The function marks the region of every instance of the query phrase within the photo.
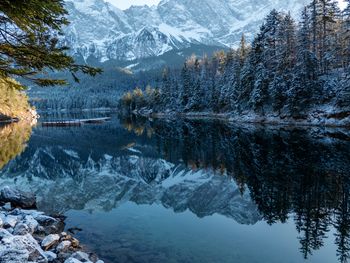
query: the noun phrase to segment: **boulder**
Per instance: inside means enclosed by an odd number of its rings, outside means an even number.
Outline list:
[[[48,262],[47,258],[44,252],[41,248],[37,241],[29,234],[21,236],[16,236],[9,233],[5,233],[3,229],[1,236],[2,236],[0,243],[0,262],[21,263],[31,261],[40,263],[44,263]]]
[[[71,257],[67,259],[63,262],[66,263],[82,263],[82,262],[74,258]]]
[[[25,249],[18,249],[10,246],[5,249],[1,248],[0,249],[0,262],[4,262],[19,263],[28,262],[29,254],[29,252]]]
[[[48,262],[50,262],[54,261],[57,257],[58,256],[54,253],[50,251],[46,251],[48,252],[45,252],[45,256],[47,257]]]
[[[17,225],[18,219],[16,216],[10,215],[8,215],[1,219],[3,219],[3,224],[4,228],[11,228],[15,227],[16,223]]]
[[[51,234],[47,236],[46,236],[41,243],[41,245],[45,250],[49,250],[51,248],[59,242],[60,236],[57,234]]]
[[[75,238],[71,238],[71,242],[73,247],[76,248],[80,247],[79,246],[79,240],[78,240]]]
[[[32,234],[33,233],[28,225],[24,223],[21,222],[17,224],[14,229],[13,232],[14,235],[25,235],[29,233],[30,234]]]
[[[30,229],[30,233],[33,234],[37,228],[38,228],[39,224],[33,217],[34,216],[28,215],[27,214],[24,218],[23,223],[25,223]]]
[[[61,221],[52,217],[44,215],[35,215],[34,218],[39,224],[41,226],[42,226],[44,231],[46,235],[62,232],[64,228],[64,223]]]
[[[0,202],[5,203],[9,202],[12,206],[16,207],[27,208],[35,208],[36,206],[36,199],[34,194],[30,193],[23,192],[17,189],[11,188],[7,186],[0,191]]]
[[[12,236],[12,235],[8,230],[4,229],[1,229],[0,227],[0,241],[4,238],[8,238]]]
[[[59,252],[65,251],[69,249],[71,246],[72,245],[70,241],[66,240],[64,241],[63,241],[57,246],[56,250]]]
[[[9,211],[13,208],[12,207],[10,202],[7,202],[6,204],[2,206],[3,209],[7,211]]]
[[[89,255],[87,253],[80,251],[76,251],[78,252],[73,253],[71,257],[76,259],[82,262],[91,262],[89,258]]]

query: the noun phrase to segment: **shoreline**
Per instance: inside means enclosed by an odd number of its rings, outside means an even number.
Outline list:
[[[305,127],[322,127],[345,128],[350,129],[350,114],[345,118],[338,119],[329,117],[330,114],[323,113],[325,116],[321,114],[314,116],[308,116],[307,118],[298,120],[290,118],[285,118],[283,119],[277,116],[269,115],[264,117],[248,113],[241,116],[235,116],[231,114],[227,113],[196,112],[182,113],[177,112],[161,113],[145,113],[141,111],[135,111],[131,114],[148,118],[159,119],[174,119],[180,117],[185,119],[194,120],[212,120],[225,121],[231,123],[261,124],[262,125],[286,126]]]
[[[71,234],[64,232],[65,225],[63,216],[58,215],[54,216],[47,215],[43,212],[36,210],[36,198],[34,194],[23,192],[13,188],[5,187],[0,191],[0,262],[9,262],[18,263],[33,262],[47,263],[51,262],[58,263],[105,263],[97,257],[97,255],[89,251],[85,250],[83,245]]]

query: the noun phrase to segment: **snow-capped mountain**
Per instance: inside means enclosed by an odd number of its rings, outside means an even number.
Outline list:
[[[126,61],[157,56],[164,54],[169,51],[185,49],[195,44],[211,46],[232,47],[236,46],[243,32],[250,40],[258,29],[263,19],[271,9],[275,9],[283,11],[288,11],[297,16],[304,5],[308,3],[308,0],[183,0],[163,0],[156,6],[133,6],[123,11],[102,0],[66,0],[66,7],[69,12],[69,19],[71,23],[65,30],[65,36],[62,43],[71,47],[73,54],[81,56],[85,59],[91,57],[96,58],[102,62],[112,60]]]

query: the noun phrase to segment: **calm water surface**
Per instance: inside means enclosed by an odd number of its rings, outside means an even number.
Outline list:
[[[75,234],[83,244],[96,253],[107,262],[187,262],[292,263],[307,262],[314,263],[347,262],[350,249],[350,140],[349,131],[341,129],[291,128],[237,125],[208,121],[169,121],[111,117],[112,121],[98,125],[87,125],[79,127],[53,128],[37,127],[32,130],[19,124],[0,127],[0,185],[15,185],[21,189],[34,191],[37,195],[39,209],[52,214],[61,213],[67,215],[66,224],[67,231],[72,228],[82,229]],[[55,115],[42,116],[47,120],[92,116]]]

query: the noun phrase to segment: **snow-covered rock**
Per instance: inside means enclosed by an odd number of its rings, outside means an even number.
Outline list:
[[[51,234],[44,238],[45,239],[41,242],[41,246],[46,250],[50,249],[51,248],[59,242],[60,236],[57,234]]]
[[[24,218],[24,223],[29,227],[30,231],[30,233],[34,233],[34,231],[38,228],[39,224],[34,218],[32,215],[26,215]]]
[[[67,259],[63,262],[66,263],[83,263],[79,260],[71,257]]]
[[[29,234],[23,235],[12,235],[5,230],[1,229],[1,235],[2,237],[0,241],[0,262],[22,263],[30,261],[39,262],[43,263],[48,261],[44,252],[41,248],[37,241]]]
[[[72,53],[86,59],[91,56],[98,59],[102,62],[110,59],[119,60],[131,60],[162,55],[171,50],[180,50],[188,47],[192,44],[199,44],[228,47],[237,46],[243,32],[250,40],[258,29],[264,17],[274,8],[284,11],[290,11],[294,15],[298,14],[304,5],[308,4],[309,0],[240,0],[236,1],[218,0],[162,0],[158,6],[133,6],[123,11],[102,0],[66,0],[66,6],[69,12],[70,25],[65,29],[65,36],[61,43],[72,48]]]
[[[31,230],[29,226],[24,223],[18,223],[14,229],[13,234],[16,235],[24,235],[30,233],[31,235]]]
[[[15,227],[16,223],[17,225],[18,219],[16,216],[10,215],[8,215],[3,218],[3,226],[6,228],[11,228]]]
[[[60,252],[63,251],[67,250],[72,245],[71,241],[65,240],[66,241],[62,241],[57,247],[56,250]]]
[[[6,227],[15,225],[16,226],[5,229],[0,225],[0,262],[9,263],[42,263],[51,262],[62,263],[66,261],[69,262],[79,262],[92,263],[87,254],[81,251],[77,244],[79,244],[78,240],[64,232],[58,230],[53,234],[47,235],[42,231],[40,231],[40,225],[33,217],[38,217],[40,222],[45,224],[45,228],[51,224],[55,225],[60,219],[51,220],[51,217],[46,216],[41,212],[30,210],[25,210],[18,208],[8,211],[2,206],[0,206],[0,219],[6,221]],[[51,249],[58,243],[59,244],[56,250]],[[94,262],[99,260],[94,255]],[[43,251],[49,249],[51,251]],[[40,220],[44,218],[46,220]]]
[[[47,258],[49,262],[50,262],[54,261],[57,257],[57,256],[54,252],[50,251],[47,251],[46,250],[45,255]]]
[[[76,259],[82,262],[91,262],[89,258],[89,255],[87,253],[79,251],[78,251],[74,253],[73,253],[71,257]]]
[[[45,234],[50,234],[63,231],[64,225],[61,221],[49,216],[43,215],[36,215],[34,218],[40,225],[42,228],[43,232],[47,233]]]

